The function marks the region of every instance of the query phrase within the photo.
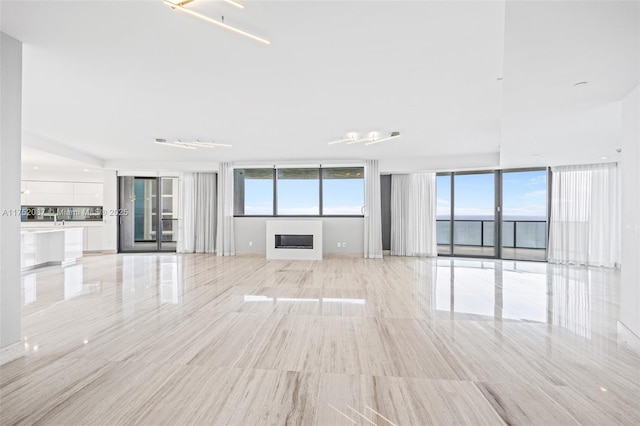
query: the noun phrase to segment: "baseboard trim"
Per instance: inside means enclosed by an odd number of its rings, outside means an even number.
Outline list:
[[[118,254],[117,250],[84,250],[83,252],[83,256],[94,256],[99,255],[114,254]]]
[[[0,365],[3,365],[14,360],[24,356],[24,345],[22,341],[19,341],[4,348],[0,349]]]
[[[640,355],[640,337],[634,333],[624,324],[619,321],[617,322],[618,342],[619,344],[622,343],[628,346]]]

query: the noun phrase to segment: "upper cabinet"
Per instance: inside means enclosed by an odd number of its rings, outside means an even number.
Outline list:
[[[103,206],[103,183],[73,183],[73,205],[78,206],[82,205],[97,206]]]
[[[37,181],[22,181],[22,205],[41,206],[103,206],[103,183],[79,182]]]

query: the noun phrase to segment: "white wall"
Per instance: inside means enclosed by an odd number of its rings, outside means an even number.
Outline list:
[[[629,330],[637,336],[640,336],[640,189],[640,88],[636,87],[622,102],[622,189],[621,193],[622,205],[621,221],[622,225],[622,262],[621,273],[622,281],[620,322]]]
[[[320,218],[323,222],[323,253],[345,253],[360,254],[364,253],[364,219],[359,217],[354,218]],[[278,220],[278,218],[254,217],[237,217],[234,219],[235,235],[235,246],[237,252],[255,252],[266,253],[266,220]],[[346,247],[337,247],[338,242],[346,242]],[[291,220],[291,218],[281,218],[284,220]],[[251,247],[248,242],[254,242]],[[314,220],[317,218],[308,218]]]
[[[511,168],[599,163],[605,161],[601,157],[607,157],[606,161],[617,161],[620,156],[615,150],[621,147],[620,102],[612,102],[607,104],[554,110],[548,109],[536,114],[506,115],[502,121],[502,129],[500,159],[500,168]]]
[[[1,118],[0,145],[0,212],[20,209],[21,128],[22,72],[22,43],[0,32],[0,114]],[[16,214],[1,214],[0,219],[0,348],[5,348],[21,341],[21,294],[20,271],[20,217]]]

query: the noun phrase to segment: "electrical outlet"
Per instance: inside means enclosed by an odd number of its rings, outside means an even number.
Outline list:
[[[345,248],[346,248],[347,245],[346,242],[342,242],[342,247]]]
[[[339,242],[337,242],[337,247],[341,247],[341,243]]]
[[[249,246],[253,246],[253,241],[249,241]]]

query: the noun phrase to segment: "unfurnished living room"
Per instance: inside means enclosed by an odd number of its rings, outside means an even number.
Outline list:
[[[640,425],[640,1],[320,1],[220,0],[60,1],[0,0],[0,424],[345,425]]]

